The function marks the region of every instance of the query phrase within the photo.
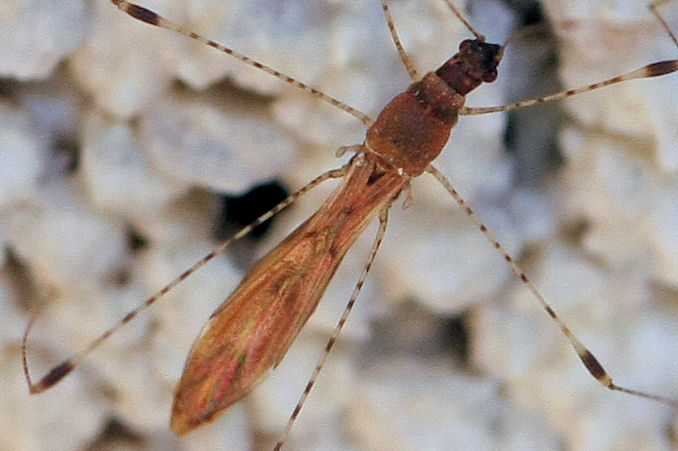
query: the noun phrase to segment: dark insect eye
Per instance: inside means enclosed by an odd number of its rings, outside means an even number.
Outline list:
[[[472,40],[467,39],[463,41],[462,41],[459,46],[459,50],[460,52],[464,52],[468,50],[472,44]]]
[[[493,70],[484,74],[483,79],[484,82],[489,83],[495,81],[498,75],[497,70]]]

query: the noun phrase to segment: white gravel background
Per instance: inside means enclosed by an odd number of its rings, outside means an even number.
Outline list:
[[[245,273],[232,256],[216,259],[152,309],[127,326],[57,387],[39,396],[29,396],[21,372],[19,346],[29,307],[49,301],[29,341],[34,379],[90,341],[213,247],[212,229],[217,207],[209,193],[243,193],[255,184],[277,178],[293,189],[346,160],[333,157],[338,146],[361,143],[365,129],[359,121],[227,56],[129,18],[104,0],[10,1],[0,3],[0,257],[0,450],[161,449],[268,449],[282,429],[360,273],[376,227],[371,228],[350,253],[317,310],[282,364],[260,387],[215,422],[178,439],[168,429],[173,390],[190,346],[203,323]],[[606,391],[588,375],[555,326],[442,188],[426,175],[413,183],[414,206],[394,206],[385,242],[357,306],[289,440],[287,449],[424,450],[491,449],[657,450],[678,447],[677,411],[656,403]],[[547,131],[555,132],[565,160],[556,172],[515,183],[516,162],[506,154],[502,137],[508,118],[500,114],[462,118],[437,164],[526,270],[568,324],[596,354],[620,384],[678,398],[678,242],[678,73],[663,78],[636,81],[560,103],[566,114],[524,126],[535,141]],[[142,4],[346,102],[374,117],[409,81],[392,44],[377,0],[201,0],[147,0]],[[542,4],[559,39],[556,49],[561,83],[569,88],[598,81],[661,59],[677,58],[678,52],[642,3],[634,0],[552,1]],[[403,41],[421,73],[439,66],[468,34],[440,1],[393,0],[392,10]],[[512,62],[531,60],[510,46],[498,81],[469,95],[468,106],[491,106],[513,100],[517,86],[533,84],[534,67],[516,67]],[[516,19],[504,5],[487,0],[472,3],[471,22],[493,42],[505,42]],[[261,255],[318,206],[332,187],[316,189],[282,216],[264,242],[246,248]],[[469,359],[462,364],[446,353],[442,323],[464,313],[470,341]],[[113,417],[134,434],[132,439],[101,432]],[[134,253],[127,244],[131,226],[149,245]],[[678,4],[671,4],[666,15],[678,29]],[[68,171],[74,148],[79,153],[77,170]]]

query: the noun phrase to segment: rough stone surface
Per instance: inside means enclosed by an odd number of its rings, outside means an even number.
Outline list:
[[[19,348],[29,309],[48,301],[30,336],[30,361],[34,379],[88,343],[214,247],[215,194],[239,195],[258,183],[276,178],[295,190],[324,171],[343,164],[333,156],[338,147],[361,143],[365,129],[358,120],[238,61],[177,35],[133,21],[104,0],[44,4],[12,1],[0,7],[2,46],[0,57],[0,270],[1,338],[0,449],[82,449],[100,442],[106,423],[115,418],[138,439],[125,442],[129,449],[269,449],[285,423],[344,307],[363,266],[377,227],[370,227],[345,260],[313,317],[281,364],[257,390],[210,425],[178,439],[168,429],[173,390],[190,346],[207,318],[244,275],[246,263],[263,254],[324,201],[333,183],[317,188],[280,217],[266,239],[215,260],[118,333],[63,382],[42,395],[29,397],[21,371]],[[589,376],[549,318],[464,213],[429,175],[412,182],[413,206],[394,205],[385,241],[357,305],[289,440],[288,449],[671,449],[668,431],[676,431],[675,414],[659,404],[606,391]],[[676,94],[678,75],[613,87],[561,103],[568,116],[562,123],[544,113],[533,139],[553,128],[565,162],[550,173],[526,169],[533,179],[516,183],[517,163],[505,150],[505,115],[462,117],[437,164],[572,328],[622,385],[678,398],[677,306],[678,250]],[[377,0],[338,2],[209,0],[205,1],[151,0],[142,4],[346,102],[372,117],[410,81],[391,42]],[[561,42],[557,50],[562,85],[576,87],[626,72],[656,60],[675,58],[678,52],[640,2],[549,2],[546,11]],[[440,1],[394,0],[392,8],[398,32],[421,73],[439,66],[468,34]],[[517,84],[529,86],[540,71],[511,65],[520,58],[509,48],[497,82],[469,95],[468,107],[504,104]],[[492,42],[505,42],[516,18],[497,2],[473,2],[470,20]],[[468,361],[459,364],[450,355],[450,318],[462,314],[469,333]]]

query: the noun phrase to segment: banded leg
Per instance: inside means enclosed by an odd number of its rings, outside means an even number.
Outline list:
[[[536,105],[559,100],[572,96],[584,93],[622,82],[637,79],[651,78],[666,75],[678,71],[678,59],[660,61],[649,64],[630,72],[578,88],[561,91],[545,96],[494,107],[465,107],[460,110],[460,115],[475,115],[514,110],[531,107]],[[658,20],[661,25],[678,48],[678,40],[673,32],[659,11],[660,7],[672,0],[656,0],[648,6],[650,10]]]
[[[454,5],[450,0],[443,0],[448,6],[453,13],[462,23],[477,39],[481,41],[485,41],[485,37],[474,29],[468,21]]]
[[[207,38],[197,33],[190,31],[158,14],[153,11],[133,3],[123,0],[110,0],[117,8],[134,18],[143,22],[178,33],[222,52],[247,64],[271,75],[305,92],[350,114],[360,120],[368,127],[374,122],[370,117],[351,106],[299,81],[292,77],[276,70],[243,54]]]
[[[393,42],[406,69],[413,82],[419,81],[421,78],[416,69],[413,62],[406,52],[399,37],[389,8],[386,0],[380,0],[381,4],[390,33]],[[450,9],[454,14],[463,24],[479,40],[484,41],[485,37],[477,32],[454,5],[450,0],[444,0]]]
[[[531,281],[494,235],[467,204],[445,176],[431,165],[427,169],[451,195],[457,203],[466,213],[486,237],[489,242],[502,256],[522,283],[532,294],[546,312],[558,326],[567,339],[590,374],[605,387],[613,391],[618,391],[661,402],[678,408],[678,400],[671,399],[656,395],[616,385],[610,376],[596,358],[579,340],[571,331],[552,308],[542,294]]]
[[[343,313],[326,345],[324,352],[307,383],[304,390],[288,420],[287,424],[274,448],[277,451],[281,449],[309,395],[314,386],[319,374],[324,366],[333,347],[348,318],[355,303],[359,295],[379,249],[386,231],[388,220],[388,212],[392,204],[395,199],[380,213],[378,230],[367,260],[359,279],[355,286],[350,298],[345,308]]]
[[[34,311],[30,317],[23,336],[21,349],[23,369],[29,388],[30,393],[34,394],[47,390],[65,377],[79,365],[87,355],[97,348],[122,327],[165,295],[211,260],[226,250],[229,246],[247,235],[256,227],[271,218],[294,202],[300,197],[323,182],[331,179],[344,177],[346,166],[325,173],[317,177],[264,214],[229,238],[221,242],[218,246],[166,285],[136,308],[128,313],[116,324],[110,328],[92,342],[84,349],[72,356],[53,368],[35,384],[32,380],[29,373],[27,358],[27,347],[28,335],[44,305]]]
[[[392,40],[409,75],[413,82],[419,81],[421,78],[416,69],[413,62],[406,53],[398,35],[386,0],[380,0],[381,4],[390,33]]]

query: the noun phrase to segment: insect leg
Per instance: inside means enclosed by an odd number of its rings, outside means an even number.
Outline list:
[[[276,451],[281,449],[307,399],[316,382],[317,378],[326,362],[329,355],[352,310],[356,300],[359,295],[379,249],[381,245],[386,229],[388,221],[388,212],[395,198],[381,211],[379,219],[379,227],[367,260],[359,279],[355,286],[343,313],[326,345],[324,352],[307,383],[304,390],[288,420],[287,424],[274,448]]]
[[[331,179],[344,177],[345,171],[345,166],[325,173],[317,177],[264,214],[229,238],[221,242],[218,246],[133,310],[128,313],[117,323],[93,341],[85,348],[53,368],[35,384],[30,377],[27,359],[27,345],[28,335],[38,316],[45,304],[42,305],[32,313],[23,335],[21,352],[24,375],[28,384],[30,393],[39,393],[48,389],[64,378],[79,365],[88,354],[97,348],[112,335],[146,309],[215,257],[220,254],[233,243],[247,235],[256,227],[269,219],[291,204],[300,197],[323,182]]]

